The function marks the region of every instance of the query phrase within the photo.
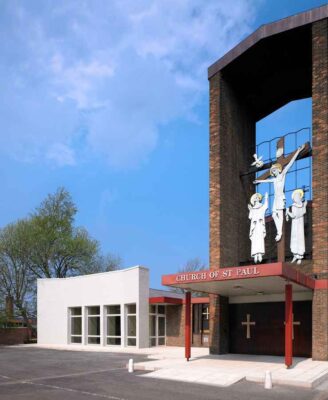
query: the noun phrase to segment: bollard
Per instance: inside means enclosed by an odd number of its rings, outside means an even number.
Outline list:
[[[272,389],[272,379],[271,372],[269,371],[265,371],[265,375],[264,388],[267,389]]]
[[[129,359],[128,368],[128,372],[130,373],[134,372],[134,366],[133,359]]]

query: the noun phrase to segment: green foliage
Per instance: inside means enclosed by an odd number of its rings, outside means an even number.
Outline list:
[[[109,271],[120,268],[121,260],[118,256],[110,255],[104,256],[100,254],[99,243],[90,237],[86,229],[74,226],[77,209],[68,191],[60,187],[54,194],[50,194],[32,214],[26,219],[12,223],[0,230],[0,299],[11,295],[16,309],[28,325],[28,316],[35,315],[36,303],[36,278],[63,278],[69,276]]]
[[[16,308],[27,323],[28,307],[26,299],[32,296],[33,290],[35,283],[35,278],[30,268],[30,259],[32,243],[30,220],[20,220],[16,222],[8,225],[0,231],[0,285],[3,298],[8,296],[12,297]]]
[[[36,276],[49,278],[51,277],[62,278],[68,276],[77,275],[88,270],[88,266],[93,264],[99,252],[99,243],[95,240],[91,239],[87,231],[83,228],[74,228],[74,222],[77,209],[71,198],[70,194],[64,189],[60,187],[54,195],[50,195],[43,201],[41,205],[31,217],[31,232],[33,239],[33,249],[31,257],[31,268]]]

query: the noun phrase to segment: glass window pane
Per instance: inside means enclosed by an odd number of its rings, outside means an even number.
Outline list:
[[[150,341],[150,346],[156,346],[156,338],[151,338]]]
[[[158,317],[158,336],[165,336],[165,318],[163,317]]]
[[[155,314],[153,317],[151,314],[149,322],[150,324],[149,328],[149,332],[150,336],[156,336],[156,318]]]
[[[112,305],[107,307],[107,314],[120,314],[120,305]]]
[[[136,336],[136,316],[128,316],[128,329],[127,336]]]
[[[161,314],[165,314],[165,306],[161,305],[159,305],[158,308],[158,313]]]
[[[156,313],[156,306],[154,305],[150,305],[149,308],[149,312],[152,313]]]
[[[130,314],[136,314],[136,304],[131,304],[127,305],[127,313]]]
[[[128,338],[127,342],[128,346],[136,346],[136,339],[134,338]]]
[[[121,345],[121,338],[107,338],[107,344],[110,345]]]
[[[71,310],[71,315],[82,315],[82,308],[80,307],[73,307],[69,310]]]
[[[158,341],[158,345],[165,345],[165,338],[163,337],[164,338],[159,338]]]
[[[88,315],[100,315],[100,307],[98,306],[91,306],[93,307],[88,307]]]
[[[88,337],[88,344],[100,344],[100,337]]]
[[[74,335],[82,335],[82,318],[80,317],[73,317],[75,318],[71,318],[71,334]]]
[[[71,338],[71,343],[82,343],[82,339],[83,338],[74,336],[72,337]]]
[[[203,328],[202,326],[203,330],[209,330],[209,320],[207,319],[203,319]]]
[[[112,317],[107,317],[107,336],[120,336],[121,334],[121,317],[119,316],[110,316]]]
[[[88,335],[100,335],[100,317],[89,317],[88,320]]]

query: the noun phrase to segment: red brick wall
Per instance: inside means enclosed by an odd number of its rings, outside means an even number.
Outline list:
[[[184,346],[184,338],[185,316],[185,305],[170,305],[166,307],[166,345],[171,346]]]
[[[322,278],[327,277],[328,273],[328,19],[315,22],[312,27],[312,106],[313,124],[312,128],[313,142],[313,171],[312,175],[313,195],[313,272]],[[328,360],[328,295],[327,290],[320,290],[314,292],[313,305],[313,358],[319,360]]]
[[[29,329],[25,327],[21,327],[23,328],[0,328],[0,345],[9,345],[22,344],[27,342],[30,336],[29,333]]]
[[[181,347],[185,345],[185,334],[184,336],[185,328],[185,305],[171,305],[166,307],[166,345],[169,346],[181,346]],[[192,334],[192,346],[197,347],[208,347],[208,344],[202,342],[202,338],[200,334]]]

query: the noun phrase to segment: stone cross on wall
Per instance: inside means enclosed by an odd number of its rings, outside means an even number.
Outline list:
[[[247,314],[246,317],[246,321],[242,322],[241,321],[241,325],[246,326],[246,338],[249,339],[251,338],[251,334],[250,327],[256,325],[256,322],[251,322],[250,314]]]
[[[301,322],[299,321],[294,321],[294,314],[292,314],[292,340],[294,340],[294,326],[300,326],[301,324]],[[286,325],[286,322],[284,322],[284,325]]]

